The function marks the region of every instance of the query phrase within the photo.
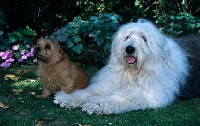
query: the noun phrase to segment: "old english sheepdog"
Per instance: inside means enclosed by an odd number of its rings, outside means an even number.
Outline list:
[[[187,81],[187,76],[189,76],[189,70],[190,68],[188,60],[189,56],[184,49],[180,46],[172,39],[162,34],[157,27],[149,21],[141,19],[134,23],[129,23],[121,26],[118,31],[114,34],[113,39],[110,57],[107,63],[92,79],[89,86],[85,89],[81,90],[77,90],[70,94],[68,94],[63,91],[57,92],[54,99],[54,103],[60,105],[60,107],[69,108],[73,108],[80,107],[89,114],[115,114],[127,112],[132,110],[147,109],[154,109],[167,106],[175,100],[180,91],[180,87],[184,87],[185,81]]]

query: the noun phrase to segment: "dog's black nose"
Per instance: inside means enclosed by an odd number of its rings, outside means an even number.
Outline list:
[[[35,50],[36,53],[40,52],[40,48],[38,47],[36,47]]]
[[[129,46],[127,47],[126,48],[126,53],[131,54],[135,52],[135,47]]]

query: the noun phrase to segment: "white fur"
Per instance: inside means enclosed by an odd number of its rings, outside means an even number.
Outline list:
[[[188,74],[188,66],[187,55],[181,47],[173,40],[162,34],[160,32],[151,22],[144,20],[139,20],[135,23],[129,23],[122,26],[120,28],[115,34],[113,39],[111,53],[110,58],[106,66],[101,69],[97,74],[91,81],[90,85],[86,89],[74,91],[73,93],[67,94],[61,91],[56,94],[54,102],[56,104],[60,104],[61,107],[70,108],[82,107],[82,110],[87,112],[89,114],[102,114],[121,113],[133,110],[153,108],[164,107],[170,103],[175,100],[177,94],[179,93],[180,87],[184,82]],[[128,64],[125,59],[125,56],[128,55],[124,49],[128,46],[135,47],[135,52],[131,55],[137,58],[137,62],[133,64]]]

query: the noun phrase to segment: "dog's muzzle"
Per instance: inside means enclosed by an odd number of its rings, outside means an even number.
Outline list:
[[[137,60],[137,58],[133,56],[133,55],[135,51],[135,47],[129,46],[127,46],[125,50],[127,54],[126,58],[126,62],[129,64],[134,64]]]
[[[41,49],[38,47],[37,46],[34,50],[34,55],[37,59],[42,61],[45,62],[46,62],[46,61],[43,56],[43,55],[40,54]]]
[[[37,47],[34,49],[35,53],[36,53],[40,52],[40,48],[38,47]]]
[[[40,49],[41,48],[37,47],[34,49],[34,56],[38,58],[39,57],[41,57],[40,53],[39,55]]]

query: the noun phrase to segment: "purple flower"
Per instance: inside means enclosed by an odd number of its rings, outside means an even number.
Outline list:
[[[12,53],[11,52],[7,50],[6,52],[1,52],[1,55],[2,59],[6,59],[12,57]]]
[[[5,52],[0,52],[0,57],[2,57]]]
[[[1,55],[2,59],[7,59],[7,56],[5,52],[1,52]]]
[[[12,63],[8,62],[4,61],[6,62],[1,63],[0,67],[1,65],[1,67],[6,68],[10,66],[11,64]]]
[[[25,55],[28,57],[33,57],[34,56],[33,52],[29,52]]]
[[[12,57],[12,53],[8,50],[6,52],[7,57],[10,58]]]
[[[20,50],[20,54],[23,55],[25,54],[25,50]]]
[[[12,50],[18,50],[19,46],[20,45],[14,45],[12,48]]]
[[[34,48],[30,46],[32,45],[25,45],[27,49],[28,47],[29,52],[28,52],[25,50],[24,49],[20,50],[19,47],[21,45],[13,45],[11,49],[13,50],[7,50],[3,52],[0,52],[0,58],[2,59],[0,63],[0,67],[6,68],[10,66],[14,61],[15,63],[15,57],[16,59],[15,54],[18,58],[18,53],[22,54],[21,55],[21,58],[16,60],[19,62],[22,62],[30,57],[30,58],[34,56]],[[33,62],[36,63],[37,61],[37,59],[34,59]],[[14,52],[14,55],[11,53]]]
[[[34,52],[34,48],[32,47],[31,46],[31,51],[29,51],[33,53]]]
[[[28,57],[33,57],[34,55],[33,51],[34,53],[34,48],[32,46],[30,52],[29,52],[25,55]]]
[[[22,62],[24,60],[22,59],[18,59],[18,62]]]
[[[27,48],[31,48],[31,46],[30,45],[26,45]]]
[[[24,60],[22,59],[27,59],[27,56],[26,55],[22,55],[21,59]]]
[[[37,61],[37,59],[34,59],[33,62],[36,63]]]
[[[10,59],[6,59],[6,62],[14,62],[14,59],[12,58],[8,58]]]

